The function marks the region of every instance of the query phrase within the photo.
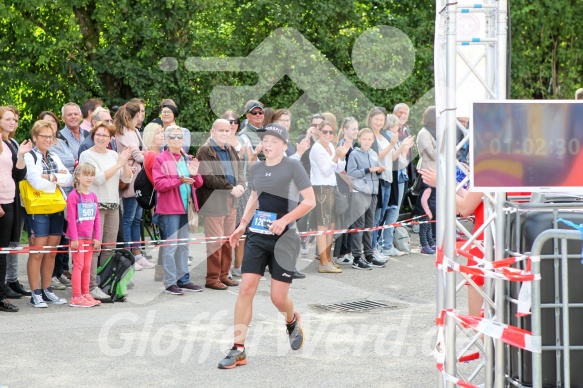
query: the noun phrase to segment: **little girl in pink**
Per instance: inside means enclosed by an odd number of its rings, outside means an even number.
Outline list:
[[[95,176],[96,171],[94,165],[87,163],[83,163],[76,168],[73,176],[75,189],[69,195],[67,199],[67,215],[68,225],[66,234],[70,241],[70,248],[72,252],[73,269],[71,281],[72,285],[72,297],[70,301],[70,307],[93,307],[102,303],[94,298],[89,294],[90,275],[93,249],[99,249],[101,242],[101,231],[97,195],[89,190]]]

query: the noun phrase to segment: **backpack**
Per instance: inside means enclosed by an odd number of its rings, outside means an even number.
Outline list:
[[[107,294],[111,296],[112,302],[118,301],[125,301],[125,295],[127,291],[127,286],[133,278],[134,272],[135,257],[129,250],[123,249],[119,249],[112,254],[102,266],[98,267],[96,281],[99,287]]]
[[[156,204],[156,191],[153,185],[149,179],[144,168],[137,175],[134,183],[135,197],[137,201],[139,206],[146,210],[152,209]]]
[[[409,232],[407,228],[402,226],[397,226],[394,230],[394,234],[393,243],[396,248],[400,251],[408,253],[412,252],[411,251],[411,241]]]

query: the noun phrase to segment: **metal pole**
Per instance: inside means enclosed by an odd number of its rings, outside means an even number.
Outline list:
[[[457,3],[450,3],[447,8],[446,22],[446,112],[445,117],[446,121],[444,134],[445,144],[445,156],[442,146],[439,150],[442,154],[438,161],[445,161],[445,169],[438,168],[438,172],[445,171],[445,178],[438,174],[440,185],[440,192],[445,194],[444,208],[448,211],[442,214],[445,233],[439,234],[443,236],[443,245],[445,257],[455,258],[455,222],[456,194],[455,190],[456,184],[455,164],[456,166],[456,145],[456,70],[457,48],[456,27]],[[455,323],[448,318],[445,329],[446,345],[446,356],[445,369],[448,374],[456,376],[457,365],[456,352],[456,330]],[[446,274],[446,298],[445,302],[446,308],[456,309],[456,276],[454,271]],[[447,382],[447,388],[455,388],[455,383]]]
[[[561,274],[562,290],[561,294],[562,308],[562,318],[563,336],[562,340],[563,358],[564,387],[571,387],[570,378],[570,346],[569,313],[569,294],[568,261],[569,263],[568,254],[567,240],[561,238]],[[561,373],[557,369],[557,374]]]
[[[507,0],[499,0],[497,14],[497,67],[496,82],[497,100],[505,100],[507,87],[506,73],[507,61]],[[506,193],[498,193],[496,196],[496,234],[495,259],[500,260],[504,258],[504,228],[505,224],[504,213],[504,204],[506,200]],[[495,387],[502,388],[505,386],[505,344],[500,340],[496,341],[495,362]],[[506,282],[502,280],[495,280],[495,286],[497,322],[504,323],[505,319],[505,288]]]

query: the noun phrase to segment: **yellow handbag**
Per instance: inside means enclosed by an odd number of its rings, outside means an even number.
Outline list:
[[[20,191],[23,204],[28,215],[29,214],[52,214],[60,212],[64,210],[66,206],[66,202],[64,196],[58,186],[55,188],[55,192],[49,193],[33,188],[27,180],[21,180],[19,184]]]

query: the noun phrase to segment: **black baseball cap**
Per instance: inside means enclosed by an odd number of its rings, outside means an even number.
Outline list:
[[[285,127],[279,124],[274,123],[270,123],[261,129],[257,131],[257,134],[262,140],[265,135],[271,135],[277,137],[281,139],[287,144],[289,140],[289,134]]]
[[[245,111],[248,113],[252,111],[253,109],[257,108],[264,109],[264,107],[262,103],[256,100],[251,100],[247,102],[245,106]]]

